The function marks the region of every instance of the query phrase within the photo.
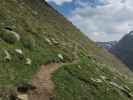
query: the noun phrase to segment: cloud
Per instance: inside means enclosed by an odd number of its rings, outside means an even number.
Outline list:
[[[88,3],[82,2],[82,0],[78,0],[81,2],[77,2],[82,5],[81,6],[77,8],[72,12],[71,16],[69,16],[69,18],[72,22],[92,39],[96,41],[105,41],[118,40],[124,35],[130,31],[133,30],[133,0],[100,0],[98,1],[103,2],[102,5],[96,5],[96,7],[89,6],[85,5]],[[99,33],[101,34],[98,34]]]
[[[95,32],[94,31],[93,35],[99,37],[97,36],[106,35],[105,33]]]
[[[53,2],[58,5],[61,5],[66,2],[72,2],[74,0],[45,0],[48,2]]]

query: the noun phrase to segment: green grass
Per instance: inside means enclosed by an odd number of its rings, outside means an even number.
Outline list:
[[[68,63],[68,65],[63,66],[58,72],[54,74],[54,80],[57,86],[56,90],[57,98],[59,100],[85,100],[92,97],[92,100],[96,100],[99,98],[102,100],[104,98],[99,96],[104,95],[104,89],[102,90],[100,86],[104,88],[108,87],[104,83],[99,85],[89,82],[90,77],[96,77],[102,74],[106,76],[111,77],[114,72],[108,72],[108,68],[112,70],[114,69],[118,70],[123,74],[132,76],[132,72],[130,72],[128,68],[119,61],[105,50],[99,48],[91,41],[81,32],[77,29],[68,21],[51,7],[40,0],[1,0],[0,7],[0,88],[10,88],[9,89],[16,87],[16,85],[21,83],[26,82],[30,83],[33,75],[36,73],[42,64],[47,64],[53,62],[61,62]],[[105,95],[108,100],[112,100],[116,98],[119,94],[114,89],[110,87],[112,89],[109,95]],[[10,41],[12,37],[14,39],[10,33],[6,34],[7,28],[11,29],[12,31],[16,33],[20,36],[20,40],[16,40]],[[8,51],[12,59],[8,61],[4,59],[6,55],[4,52],[4,49]],[[26,58],[30,58],[32,61],[31,65],[26,65]],[[22,56],[16,52],[15,49],[21,49],[23,52]],[[99,71],[100,67],[105,65],[106,70],[105,72],[100,70]],[[58,53],[59,54],[63,55],[64,60],[62,60],[58,57]],[[72,64],[73,61],[80,61],[76,64]],[[78,69],[76,65],[80,65],[82,69]],[[125,100],[126,96],[122,96],[124,98],[120,100]],[[97,86],[98,90],[94,87]],[[129,86],[133,86],[130,83]],[[111,98],[111,95],[115,96]],[[94,60],[89,60],[93,58]],[[82,86],[83,83],[83,88]]]
[[[132,88],[133,90],[133,86],[129,86],[128,84],[130,81],[131,80],[122,79],[124,78],[117,73],[115,73],[108,69],[107,66],[103,66],[102,64],[96,63],[97,62],[91,63],[94,62],[90,59],[86,58],[80,60],[80,62],[76,64],[69,64],[64,65],[57,71],[53,74],[53,79],[55,83],[56,86],[55,91],[55,95],[54,99],[57,100],[131,100],[133,99],[132,97],[128,97],[128,95],[120,89],[115,87],[110,84],[110,82],[114,82],[118,84],[120,86],[127,86],[131,89],[129,93],[133,93]],[[91,79],[99,79],[103,81],[101,82],[96,82]],[[99,76],[103,76],[107,78],[104,80]]]

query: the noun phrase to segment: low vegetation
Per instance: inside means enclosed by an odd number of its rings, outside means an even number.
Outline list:
[[[55,91],[55,95],[54,99],[57,100],[132,100],[133,98],[133,84],[129,82],[131,82],[131,80],[129,80],[124,76],[122,76],[119,72],[115,73],[109,69],[108,69],[106,65],[95,62],[95,60],[90,59],[83,57],[78,63],[74,64],[74,63],[63,65],[59,70],[54,73],[53,78],[54,81],[56,86]]]

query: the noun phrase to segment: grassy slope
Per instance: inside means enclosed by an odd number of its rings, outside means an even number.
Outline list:
[[[115,76],[115,72],[112,73],[109,69],[114,70],[114,67],[121,72],[131,74],[129,70],[122,64],[105,50],[96,47],[94,43],[85,36],[69,22],[57,12],[49,6],[42,1],[44,0],[0,0],[0,34],[4,34],[6,37],[10,37],[5,40],[1,35],[0,39],[0,49],[1,47],[0,54],[0,87],[12,87],[22,82],[30,82],[32,75],[36,72],[40,65],[52,62],[61,62],[59,61],[70,63],[70,65],[65,65],[60,69],[56,72],[53,78],[55,81],[56,87],[57,89],[55,91],[57,100],[88,100],[88,98],[92,98],[92,100],[100,100],[98,99],[102,94],[101,100],[106,96],[106,100],[118,100],[115,96],[119,96],[121,100],[127,100],[128,97],[119,90],[111,87],[108,83],[104,82],[98,86],[91,83],[90,78],[94,76],[94,78],[99,76],[99,75],[103,74],[108,77],[111,77],[110,80],[113,80],[112,76]],[[10,42],[6,41],[11,39],[10,34],[7,34],[8,28],[12,29],[12,31],[20,35],[20,41],[15,41],[12,43],[8,43]],[[3,58],[7,55],[3,51],[7,50],[11,56],[12,59],[9,61],[7,61]],[[111,88],[111,91],[109,95],[107,94],[104,95],[104,89],[107,87]],[[118,77],[117,81],[121,84],[128,84],[127,80],[119,79]],[[17,52],[16,54],[15,49],[20,49],[23,51],[22,58]],[[32,61],[31,65],[26,65],[26,58],[30,58]],[[99,70],[101,66],[105,66],[105,71],[100,71],[96,72],[96,66]],[[62,60],[57,56],[60,54],[64,56],[64,60]],[[71,63],[76,60],[78,60],[77,64]],[[81,65],[81,69],[78,69],[77,65]],[[124,76],[118,76],[122,78]],[[95,59],[93,62],[92,58]]]
[[[85,57],[81,59],[81,61],[76,64],[72,64],[64,65],[56,72],[54,74],[53,78],[56,85],[55,92],[55,100],[132,100],[133,98],[128,95],[131,93],[131,96],[133,91],[133,87],[132,83],[128,83],[130,82],[129,80],[124,78],[120,73],[115,73],[109,70],[105,65],[95,62],[96,61],[92,59],[88,59]],[[110,83],[112,82],[120,86],[120,87],[118,87],[113,84]],[[126,90],[121,89],[121,87],[126,88],[124,89]],[[130,88],[128,91],[126,87]],[[123,91],[127,91],[127,93],[125,92]],[[128,92],[129,94],[127,94]]]

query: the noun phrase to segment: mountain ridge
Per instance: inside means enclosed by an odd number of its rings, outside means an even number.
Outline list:
[[[133,65],[132,61],[133,57],[132,59],[133,50],[132,49],[133,47],[131,43],[133,42],[133,35],[132,37],[133,31],[132,31],[130,32],[123,37],[119,42],[110,49],[111,54],[112,53],[121,60],[128,66],[129,66],[130,69],[133,70]]]

